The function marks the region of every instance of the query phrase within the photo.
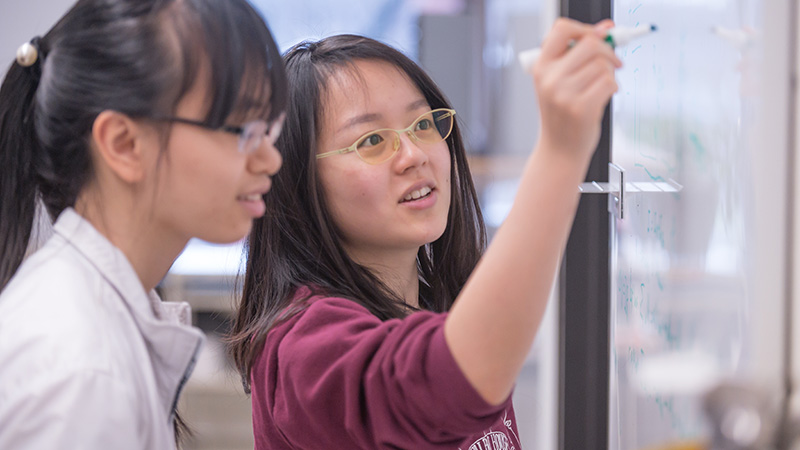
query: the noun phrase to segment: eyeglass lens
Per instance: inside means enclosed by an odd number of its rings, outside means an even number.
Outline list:
[[[261,145],[264,138],[272,145],[274,145],[281,132],[285,115],[283,114],[269,124],[263,120],[259,120],[247,123],[244,127],[240,136],[239,147],[240,152],[247,154],[255,152]]]
[[[397,131],[388,129],[382,129],[366,135],[359,139],[356,143],[356,150],[361,158],[367,163],[376,164],[386,161],[399,149],[400,137]],[[453,116],[449,110],[435,110],[422,115],[407,130],[417,142],[430,144],[440,142],[448,137],[452,130],[453,122]]]

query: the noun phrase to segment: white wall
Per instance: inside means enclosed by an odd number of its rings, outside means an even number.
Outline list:
[[[4,75],[15,56],[17,48],[23,43],[29,41],[35,36],[45,34],[76,0],[1,0],[0,5],[0,70]]]

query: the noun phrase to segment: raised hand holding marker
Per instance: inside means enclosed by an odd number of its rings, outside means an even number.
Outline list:
[[[633,40],[637,38],[652,33],[658,29],[654,24],[649,26],[627,27],[616,27],[609,29],[604,40],[614,48],[625,45]],[[519,53],[518,58],[521,65],[527,71],[535,64],[541,52],[541,48],[534,48]],[[575,45],[573,41],[570,46]]]

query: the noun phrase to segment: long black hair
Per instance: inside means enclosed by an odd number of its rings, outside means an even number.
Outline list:
[[[431,108],[450,108],[447,99],[424,71],[401,52],[369,38],[351,35],[339,35],[316,42],[302,43],[292,48],[284,57],[289,85],[289,98],[286,121],[277,145],[283,156],[282,170],[273,179],[273,191],[266,197],[267,213],[256,221],[248,240],[246,269],[241,302],[229,341],[230,349],[247,391],[250,370],[270,327],[301,309],[303,302],[293,302],[295,289],[304,285],[314,293],[348,298],[362,305],[381,320],[403,317],[409,313],[402,300],[367,268],[354,262],[343,249],[341,235],[333,221],[317,173],[316,154],[326,92],[331,76],[341,70],[357,70],[353,64],[360,60],[385,61],[400,69],[421,92]],[[485,229],[466,157],[465,147],[457,123],[447,141],[451,159],[451,201],[446,229],[441,237],[419,249],[417,260],[420,283],[420,304],[423,309],[442,312],[448,310],[480,258],[486,242]]]
[[[193,85],[200,65],[209,67],[208,108],[204,121],[214,128],[237,115],[260,113],[271,121],[283,112],[286,102],[286,77],[278,49],[262,17],[244,0],[79,0],[45,36],[30,41],[38,51],[38,58],[32,66],[24,67],[17,62],[12,63],[0,89],[0,292],[5,287],[20,265],[31,237],[37,201],[45,205],[51,219],[55,219],[65,208],[72,206],[94,173],[90,152],[91,129],[96,118],[103,110],[112,110],[139,119],[171,115],[181,99]]]

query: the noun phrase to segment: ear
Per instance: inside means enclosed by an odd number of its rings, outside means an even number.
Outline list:
[[[137,183],[145,178],[147,165],[146,143],[153,132],[146,129],[126,115],[115,111],[106,110],[100,113],[95,120],[92,129],[92,137],[100,160],[104,162],[109,169],[122,180],[129,183]]]

